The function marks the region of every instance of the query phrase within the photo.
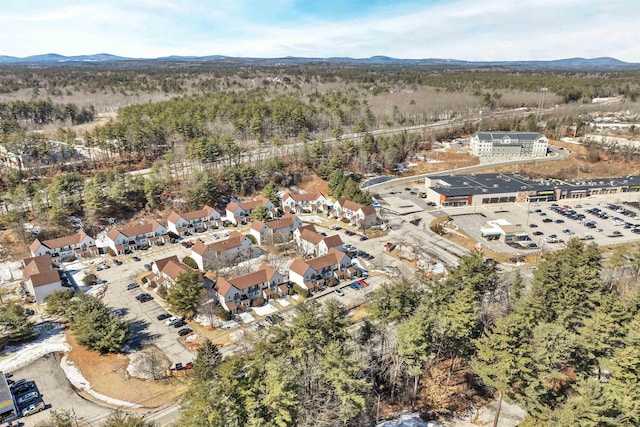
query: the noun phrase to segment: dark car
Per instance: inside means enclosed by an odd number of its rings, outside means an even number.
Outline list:
[[[533,228],[537,228],[538,226],[538,225],[533,223],[528,225],[530,226],[528,227]]]
[[[183,320],[179,320],[172,324],[174,328],[179,328],[184,326],[188,324]]]
[[[358,240],[363,241],[365,241],[369,239],[367,238],[369,237],[363,236]]]
[[[147,302],[151,300],[153,300],[153,298],[150,294],[146,293],[142,293],[144,294],[139,294],[136,298],[139,302],[144,303],[142,302]]]
[[[116,259],[115,261],[114,259],[114,264],[118,266],[122,265],[122,261]]]
[[[547,218],[543,219],[544,224],[545,223],[549,223],[554,221],[550,218]]]
[[[139,287],[139,284],[135,282],[130,282],[126,287],[127,290],[132,290]]]
[[[185,336],[193,332],[193,330],[187,327],[178,331],[178,334],[180,337]]]
[[[28,381],[30,382],[23,383],[16,386],[14,383],[13,391],[14,395],[18,395],[29,391],[33,389],[34,387],[34,382],[32,381]]]
[[[274,320],[273,316],[269,315],[270,316],[265,317],[265,321],[269,324],[271,325],[275,324],[275,320]]]
[[[536,231],[532,234],[535,236],[542,236],[544,233],[541,231]]]
[[[157,320],[161,321],[169,318],[171,315],[167,313],[162,313],[157,316]]]
[[[346,229],[345,234],[349,236],[354,236],[355,234],[355,233],[349,230],[347,230]]]
[[[145,264],[144,267],[146,270],[151,271],[152,267],[151,264]]]
[[[132,257],[132,260],[136,262],[140,262],[141,260],[142,259],[137,256],[133,256],[135,257]]]
[[[31,309],[25,309],[24,312],[26,316],[33,316],[35,313],[35,311]]]

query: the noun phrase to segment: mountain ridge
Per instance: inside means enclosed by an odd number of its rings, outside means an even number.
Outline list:
[[[142,62],[170,62],[174,63],[187,62],[211,62],[215,61],[234,62],[261,63],[267,65],[286,65],[305,64],[318,62],[322,63],[378,65],[431,66],[443,66],[464,68],[481,67],[492,67],[554,69],[607,69],[611,70],[640,69],[640,63],[631,63],[622,61],[612,57],[583,58],[578,57],[550,60],[492,61],[472,61],[442,58],[406,59],[378,55],[367,58],[335,57],[298,57],[292,56],[269,58],[243,57],[235,57],[220,55],[194,56],[186,56],[174,55],[155,58],[139,58],[125,57],[104,53],[84,55],[67,56],[53,53],[21,57],[0,55],[0,65],[57,65],[91,63]]]

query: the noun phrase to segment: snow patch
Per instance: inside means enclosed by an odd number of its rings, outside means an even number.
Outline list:
[[[274,313],[278,310],[276,308],[269,304],[260,307],[256,307],[253,309],[255,313],[259,316],[266,316],[270,314]]]
[[[26,344],[15,346],[14,345],[6,346],[0,354],[0,371],[12,371],[27,365],[40,358],[50,353],[59,352],[67,352],[72,349],[66,341],[63,325],[56,322],[48,322],[36,326],[36,331],[39,335],[37,339]]]
[[[250,323],[255,321],[255,319],[251,314],[247,313],[240,313],[238,315],[244,323]]]
[[[64,356],[61,361],[60,365],[68,379],[75,388],[85,391],[95,398],[112,405],[130,408],[140,408],[141,405],[128,402],[112,398],[101,394],[95,391],[91,388],[91,384],[87,381],[79,370],[71,360]]]
[[[280,299],[276,299],[276,301],[280,306],[284,307],[288,307],[290,304],[290,302],[285,299],[281,298]]]

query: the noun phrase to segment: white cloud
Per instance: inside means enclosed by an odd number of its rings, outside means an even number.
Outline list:
[[[395,13],[391,5],[377,14],[332,23],[308,16],[287,25],[273,23],[268,19],[292,6],[292,0],[275,0],[270,3],[251,0],[219,1],[213,6],[194,0],[142,0],[98,1],[61,7],[51,0],[32,14],[10,9],[0,16],[0,46],[11,50],[0,53],[21,56],[46,52],[73,54],[104,52],[136,57],[152,57],[168,55],[211,55],[272,57],[281,56],[341,56],[366,57],[378,54],[406,58],[424,58],[435,57],[474,60],[504,60],[549,59],[578,56],[613,56],[626,61],[640,61],[640,48],[635,39],[640,12],[632,0],[613,0],[606,2],[591,0],[497,0],[489,2],[478,0],[458,0],[425,5],[416,4],[409,10],[406,4]]]

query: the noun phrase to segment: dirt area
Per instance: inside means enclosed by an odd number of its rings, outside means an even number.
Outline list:
[[[187,383],[181,378],[171,378],[159,380],[142,380],[130,377],[127,373],[128,357],[122,354],[112,355],[104,355],[86,350],[77,344],[72,334],[67,332],[67,340],[73,350],[68,354],[68,358],[74,362],[85,378],[96,392],[116,399],[139,404],[147,408],[158,407],[168,403],[175,402],[186,391]]]
[[[613,155],[607,154],[600,150],[592,149],[579,145],[554,140],[550,140],[550,145],[570,150],[572,154],[568,159],[561,161],[553,161],[520,165],[514,165],[484,170],[483,173],[518,172],[529,176],[533,178],[550,177],[561,179],[576,179],[610,177],[614,176],[637,175],[640,170],[640,159],[620,159]]]
[[[422,153],[426,156],[435,160],[439,161],[439,163],[430,163],[422,161],[417,161],[415,162],[418,166],[409,170],[402,176],[407,176],[420,174],[437,172],[447,170],[475,165],[479,164],[479,158],[478,158],[467,153],[459,153],[452,150],[450,150],[443,152],[434,152],[430,151]]]
[[[307,193],[319,192],[325,195],[328,195],[328,185],[326,181],[314,174],[310,177],[306,177],[304,181],[298,186]]]

